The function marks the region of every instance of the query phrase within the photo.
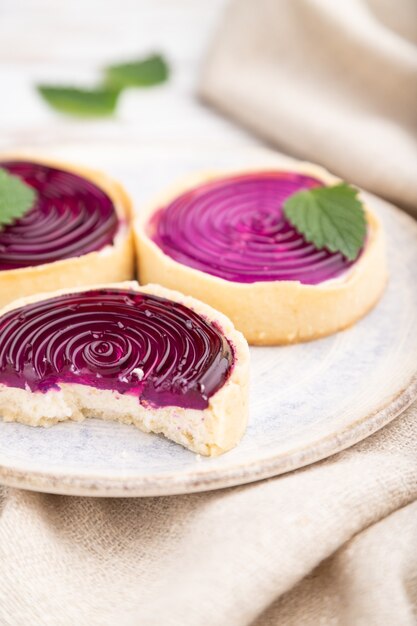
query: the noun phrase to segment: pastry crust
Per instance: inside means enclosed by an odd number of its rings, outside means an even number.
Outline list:
[[[5,421],[15,421],[34,426],[47,426],[66,420],[80,421],[87,417],[96,417],[134,425],[145,432],[162,433],[168,438],[199,454],[210,456],[218,455],[234,447],[240,440],[246,428],[248,415],[249,348],[244,338],[227,317],[195,299],[156,285],[141,286],[135,281],[95,285],[88,288],[123,288],[163,297],[187,306],[210,322],[214,322],[232,345],[234,352],[234,363],[231,373],[222,387],[210,397],[208,407],[203,410],[185,408],[174,406],[165,406],[157,408],[143,407],[136,396],[109,390],[101,390],[87,385],[61,383],[60,391],[50,390],[45,393],[10,387],[0,383],[0,414]],[[0,317],[11,310],[30,303],[68,293],[83,292],[86,288],[74,288],[18,299],[0,310]]]
[[[7,154],[2,153],[0,157],[0,161],[13,160],[30,161],[72,172],[90,180],[103,190],[110,197],[118,216],[123,222],[120,226],[112,245],[106,246],[102,249],[79,256],[34,266],[0,271],[0,307],[18,298],[42,292],[52,291],[66,287],[87,286],[94,283],[111,282],[132,279],[134,271],[134,250],[131,223],[132,213],[131,200],[121,185],[102,173],[85,167],[58,161],[25,155]]]
[[[251,345],[272,345],[287,344],[310,340],[328,335],[350,326],[371,310],[383,293],[387,279],[386,257],[384,236],[381,224],[369,207],[365,205],[369,231],[365,249],[356,263],[343,276],[314,285],[303,284],[298,281],[262,281],[251,283],[240,283],[226,280],[179,263],[164,253],[158,245],[147,235],[146,226],[153,213],[187,190],[212,180],[233,175],[261,171],[286,170],[285,166],[275,167],[267,166],[211,173],[201,173],[189,178],[156,199],[135,219],[134,230],[139,278],[142,283],[155,282],[198,298],[224,313],[244,335]],[[341,181],[322,168],[312,164],[292,161],[287,169],[316,177],[328,185]]]

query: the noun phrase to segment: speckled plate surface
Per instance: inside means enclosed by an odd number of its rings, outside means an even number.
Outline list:
[[[246,483],[295,469],[333,454],[365,438],[395,418],[417,395],[416,361],[417,347],[417,292],[415,278],[417,263],[417,223],[398,210],[383,202],[370,197],[370,201],[381,218],[387,232],[390,276],[389,285],[379,305],[354,327],[331,337],[305,344],[273,348],[252,348],[250,422],[246,435],[237,448],[219,458],[209,459],[201,458],[160,436],[143,434],[133,427],[91,419],[80,423],[67,422],[47,429],[0,422],[0,479],[3,483],[28,489],[74,495],[129,496],[163,495],[206,490]],[[100,168],[119,178],[133,196],[137,208],[161,187],[194,170],[245,165],[277,164],[290,166],[290,162],[261,149],[239,150],[196,150],[188,146],[152,148],[126,146],[75,146],[67,145],[46,154]]]

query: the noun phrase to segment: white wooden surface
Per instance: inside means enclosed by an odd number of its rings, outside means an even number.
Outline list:
[[[220,0],[0,0],[0,148],[30,146],[110,140],[149,143],[153,146],[185,141],[213,146],[252,145],[257,141],[205,107],[194,98],[199,68],[226,3]],[[79,121],[56,114],[47,107],[36,93],[34,86],[37,82],[90,85],[99,80],[99,69],[107,63],[139,57],[153,51],[160,51],[167,56],[172,68],[172,79],[163,86],[147,90],[130,90],[122,94],[116,118],[96,121]]]

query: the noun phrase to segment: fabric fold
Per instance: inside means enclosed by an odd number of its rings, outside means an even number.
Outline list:
[[[416,500],[417,496],[417,407],[416,403],[385,429],[350,449],[324,461],[283,476],[245,486],[213,492],[171,497],[128,499],[77,498],[32,493],[13,489],[3,490],[4,501],[0,517],[0,623],[9,625],[30,623],[34,626],[88,625],[151,626],[242,626],[254,622],[256,626],[309,624],[352,626],[391,624],[394,614],[396,626],[411,626],[411,617],[417,608],[415,536],[417,532]]]
[[[203,99],[276,146],[292,155],[318,162],[343,178],[409,208],[417,214],[417,39],[409,24],[417,24],[417,5],[411,0],[390,3],[373,0],[355,0],[343,3],[324,0],[235,0],[229,5],[203,69],[198,90]]]

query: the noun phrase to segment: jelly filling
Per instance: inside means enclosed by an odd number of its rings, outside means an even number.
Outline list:
[[[322,182],[310,176],[292,172],[260,172],[218,179],[185,192],[153,215],[147,226],[147,233],[163,252],[179,263],[230,281],[249,283],[260,281],[298,281],[305,284],[316,284],[339,276],[353,264],[341,254],[324,249],[318,249],[311,243],[307,242],[287,220],[283,212],[283,203],[291,195],[298,191],[322,186]]]
[[[177,406],[196,409],[206,409],[210,398],[227,380],[233,365],[233,349],[216,326],[180,303],[131,290],[102,288],[80,293],[62,295],[14,309],[0,317],[0,383],[12,387],[23,388],[41,392],[59,388],[61,383],[75,383],[135,395],[144,406]]]
[[[112,243],[119,227],[119,221],[111,199],[92,182],[73,173],[36,163],[21,161],[0,162],[0,167],[21,178],[38,192],[38,198],[34,206],[23,217],[0,229],[0,270],[14,269],[37,265],[82,255],[102,248]]]

